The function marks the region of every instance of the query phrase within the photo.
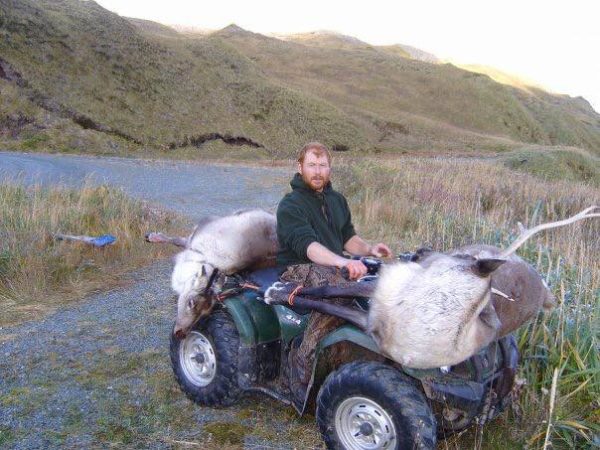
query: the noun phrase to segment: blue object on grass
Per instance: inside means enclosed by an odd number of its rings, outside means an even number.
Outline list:
[[[84,242],[92,245],[96,247],[103,247],[111,244],[116,241],[116,237],[110,234],[107,234],[95,237],[89,236],[80,236],[60,234],[58,233],[54,235],[56,239],[63,240],[67,240]]]
[[[95,246],[97,247],[101,247],[112,244],[116,241],[116,237],[115,236],[108,234],[104,234],[106,235],[99,236],[92,239],[90,243]]]

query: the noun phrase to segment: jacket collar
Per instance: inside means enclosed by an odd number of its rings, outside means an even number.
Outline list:
[[[294,176],[290,183],[293,190],[305,191],[319,197],[332,191],[331,180],[325,186],[322,193],[314,190],[304,182],[300,173],[297,172]]]

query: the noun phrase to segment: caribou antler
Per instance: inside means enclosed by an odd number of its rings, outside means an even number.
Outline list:
[[[547,229],[559,227],[567,225],[583,219],[595,217],[600,217],[600,213],[589,214],[594,210],[600,208],[597,206],[592,206],[571,217],[563,220],[549,223],[541,224],[530,229],[525,229],[520,224],[521,233],[515,241],[505,250],[501,253],[500,258],[506,258],[516,251],[525,241],[538,232]]]

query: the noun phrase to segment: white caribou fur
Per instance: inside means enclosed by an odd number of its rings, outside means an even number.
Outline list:
[[[456,364],[471,356],[494,339],[498,325],[494,314],[490,323],[482,323],[478,316],[490,302],[490,278],[476,275],[471,269],[472,261],[461,261],[447,255],[435,254],[426,266],[412,262],[404,262],[382,267],[371,303],[368,316],[368,330],[382,351],[395,361],[412,368],[431,368]]]
[[[277,250],[276,219],[274,215],[258,208],[236,212],[225,217],[209,217],[200,222],[189,237],[186,249],[176,255],[171,281],[172,288],[178,295],[178,310],[175,331],[186,331],[203,313],[207,313],[210,308],[202,294],[214,270],[218,270],[228,275],[274,258]]]

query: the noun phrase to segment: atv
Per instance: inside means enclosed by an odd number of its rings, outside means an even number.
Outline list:
[[[303,405],[293,401],[288,386],[287,356],[293,346],[298,346],[308,320],[310,310],[297,305],[268,305],[263,300],[264,291],[278,280],[279,273],[274,268],[229,276],[217,295],[221,299],[209,315],[196,323],[184,339],[171,336],[170,355],[175,378],[183,391],[193,401],[204,406],[226,406],[234,404],[244,392],[261,392],[294,407],[299,414],[314,413],[324,442],[330,449],[434,449],[437,439],[466,428],[474,423],[482,424],[496,417],[509,403],[518,360],[517,346],[514,336],[507,336],[493,343],[465,361],[455,366],[424,370],[404,367],[382,355],[373,339],[363,330],[352,324],[345,324],[326,335],[317,346],[311,381]],[[368,299],[355,299],[356,307],[368,309]],[[374,277],[377,263],[366,261]],[[342,346],[346,357],[340,360]]]

